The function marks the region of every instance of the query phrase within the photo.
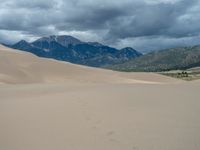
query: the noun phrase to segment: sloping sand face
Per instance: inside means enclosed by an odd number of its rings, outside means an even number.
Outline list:
[[[152,73],[121,73],[107,70],[85,67],[57,61],[39,58],[31,54],[9,49],[2,46],[0,48],[0,145],[0,149],[5,150],[53,150],[57,149],[62,150],[129,150],[196,150],[200,149],[200,98],[199,93],[200,85],[200,81],[189,82],[185,82]]]
[[[36,57],[36,56],[29,53],[11,49],[0,45],[0,82],[3,83],[17,84],[32,83],[47,83],[70,82],[99,83],[140,83],[151,83],[158,82],[160,83],[177,82],[177,80],[163,76],[155,74],[149,73],[150,74],[144,73],[123,73],[107,70],[88,67],[76,65],[70,63]]]

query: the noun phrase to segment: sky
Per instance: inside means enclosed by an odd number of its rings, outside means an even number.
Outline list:
[[[32,41],[43,36],[56,35],[71,35],[83,41],[100,42],[117,48],[132,47],[142,52],[146,52],[150,51],[180,46],[196,45],[200,44],[200,0],[0,0],[0,42],[10,44],[14,43],[22,39],[29,41]]]

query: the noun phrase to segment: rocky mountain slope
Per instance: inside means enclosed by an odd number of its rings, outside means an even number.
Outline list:
[[[180,69],[186,69],[194,67],[200,66],[200,46],[193,46],[191,47],[186,47],[174,48],[158,51],[153,52],[148,54],[146,54],[140,57],[126,62],[121,64],[111,66],[107,67],[114,70],[127,71],[145,71],[149,72],[150,71],[164,71]]]
[[[25,51],[30,52],[40,57],[53,58],[57,60],[67,61],[73,63],[79,64],[96,67],[100,67],[115,64],[122,63],[131,59],[133,59],[142,55],[141,53],[131,48],[126,48],[119,50],[99,43],[93,42],[83,42],[71,36],[58,36],[52,35],[54,36],[44,37],[39,39],[31,43],[29,43],[23,40],[9,47]]]

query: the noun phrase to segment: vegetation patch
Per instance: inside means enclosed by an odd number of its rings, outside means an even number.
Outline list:
[[[176,70],[170,71],[160,72],[160,74],[165,75],[172,77],[181,79],[189,81],[200,79],[200,68],[191,68],[193,69],[183,70]]]

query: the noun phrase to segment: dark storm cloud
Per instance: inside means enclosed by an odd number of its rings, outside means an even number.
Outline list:
[[[82,39],[83,40],[88,40],[92,41],[96,40],[119,47],[126,46],[132,46],[142,50],[163,48],[167,47],[166,41],[168,41],[168,45],[173,46],[185,44],[200,44],[200,39],[198,39],[200,32],[200,4],[199,0],[117,0],[94,0],[31,0],[33,1],[25,0],[0,0],[0,42],[5,41],[11,42],[21,39],[19,38],[29,39],[33,39],[37,37],[54,34],[70,34]],[[16,34],[13,37],[9,34]],[[190,42],[192,41],[196,41],[196,43]],[[2,38],[3,35],[6,38]]]
[[[108,23],[115,18],[119,17],[117,16],[125,15],[125,12],[119,9],[115,8],[87,8],[82,14],[81,10],[78,15],[74,15],[65,18],[65,22],[63,22],[56,24],[56,28],[60,29],[61,30],[67,29],[84,30],[90,30],[107,29],[108,27]]]
[[[196,1],[195,0],[191,1],[188,1],[184,0],[186,1],[181,1],[174,4],[169,3],[169,4],[162,4],[152,5],[146,5],[144,4],[139,7],[134,9],[130,16],[123,16],[122,18],[118,18],[113,22],[111,22],[110,27],[109,33],[111,36],[124,38],[131,37],[149,36],[156,35],[177,36],[186,36],[187,33],[180,32],[173,32],[173,29],[177,27],[179,17],[186,13],[189,8],[194,5]],[[182,26],[178,26],[178,30],[179,29],[183,27]],[[118,24],[120,26],[114,26],[114,24]],[[186,23],[182,22],[180,22],[184,24]]]

